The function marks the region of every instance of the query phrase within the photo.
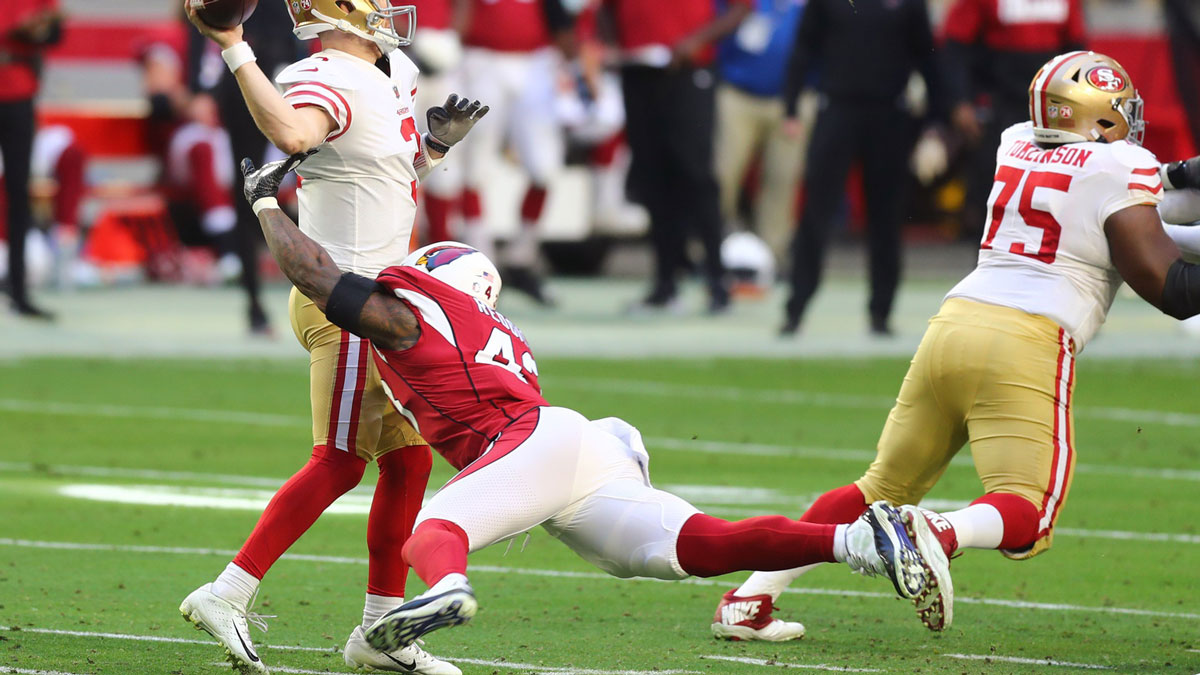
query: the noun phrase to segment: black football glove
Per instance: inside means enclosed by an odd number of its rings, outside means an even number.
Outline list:
[[[1166,165],[1167,188],[1173,189],[1200,188],[1200,155],[1184,161],[1173,162]]]
[[[477,100],[472,102],[451,93],[442,106],[431,107],[427,112],[428,134],[426,134],[426,146],[443,154],[449,151],[450,147],[461,141],[473,127],[491,109]]]
[[[317,148],[308,151],[295,154],[285,159],[271,162],[266,164],[260,168],[256,169],[252,160],[246,157],[242,160],[241,169],[244,180],[243,189],[245,197],[252,206],[260,199],[276,197],[281,183],[286,176],[313,154],[317,152]]]

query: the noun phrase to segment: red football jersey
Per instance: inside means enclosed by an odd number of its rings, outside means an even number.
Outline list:
[[[551,44],[551,37],[541,0],[472,0],[470,22],[463,41],[465,45],[507,52],[529,52]]]
[[[420,270],[397,266],[385,269],[376,280],[408,304],[419,321],[422,333],[415,346],[401,352],[373,348],[376,365],[391,396],[411,413],[422,436],[454,467],[460,470],[479,457],[509,424],[534,408],[547,405],[538,384],[536,364],[523,334],[511,321],[487,305]]]
[[[949,10],[945,22],[945,34],[947,38],[966,44],[981,42],[989,48],[1004,51],[1060,51],[1071,45],[1082,45],[1085,40],[1085,27],[1081,0],[956,0]]]
[[[416,14],[419,27],[427,29],[446,29],[451,28],[453,11],[452,0],[392,0],[391,4],[395,6],[412,5],[417,8]]]

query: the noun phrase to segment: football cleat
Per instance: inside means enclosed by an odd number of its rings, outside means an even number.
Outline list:
[[[265,673],[269,672],[255,651],[248,632],[248,623],[252,622],[265,632],[266,624],[260,615],[253,614],[214,594],[209,583],[202,586],[187,596],[181,604],[179,610],[183,617],[197,628],[210,634],[224,647],[228,660],[236,671],[243,673]]]
[[[378,651],[393,652],[413,644],[422,635],[443,628],[468,623],[476,613],[478,606],[473,590],[465,581],[448,584],[448,590],[435,588],[387,613],[368,628],[365,634],[367,642]]]
[[[909,505],[898,508],[911,537],[922,556],[927,575],[926,588],[914,600],[918,615],[924,625],[932,631],[941,631],[950,626],[953,619],[953,603],[954,595],[947,551],[957,547],[957,541],[954,537],[953,547],[947,547],[948,539],[944,537],[944,532],[937,529],[938,519],[945,520],[939,514]],[[949,534],[953,536],[953,528],[949,528]]]
[[[914,599],[926,589],[928,573],[920,553],[912,541],[899,512],[883,501],[877,501],[870,506],[860,519],[849,525],[846,532],[847,558],[846,562],[854,571],[868,576],[885,575],[891,580],[897,593],[903,598]]]
[[[362,626],[354,628],[345,645],[343,654],[346,665],[359,670],[407,673],[421,675],[462,675],[462,671],[454,665],[438,659],[427,652],[416,643],[392,652],[383,652],[375,649],[368,644]]]
[[[806,632],[803,624],[796,622],[789,622],[771,617],[774,608],[771,596],[767,594],[743,597],[735,595],[737,589],[733,589],[724,594],[718,606],[711,625],[712,632],[715,638],[737,641],[744,640],[749,641],[753,640],[777,642],[803,638]]]

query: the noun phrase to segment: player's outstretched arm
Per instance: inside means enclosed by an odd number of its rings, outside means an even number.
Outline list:
[[[1168,315],[1182,320],[1200,313],[1200,267],[1183,261],[1178,247],[1165,232],[1155,206],[1139,205],[1123,209],[1109,216],[1104,227],[1114,266],[1134,291],[1145,300]]]
[[[188,18],[204,36],[216,43],[222,50],[222,56],[233,73],[256,125],[270,142],[286,154],[295,154],[318,146],[338,127],[331,116],[318,107],[294,108],[287,102],[262,70],[257,66],[255,57],[248,43],[244,42],[242,26],[237,26],[231,29],[220,29],[205,24],[190,0],[184,0],[184,8]]]
[[[289,216],[280,209],[276,200],[279,185],[285,176],[313,153],[309,152],[292,156],[256,169],[250,159],[244,159],[242,165],[245,195],[257,215],[269,249],[284,273],[300,292],[307,297],[336,324],[385,349],[402,350],[413,346],[420,336],[420,326],[411,310],[399,299],[383,292],[377,282],[349,273],[343,274],[322,246],[302,232]]]

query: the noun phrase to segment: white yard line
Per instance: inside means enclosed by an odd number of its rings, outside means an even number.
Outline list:
[[[46,402],[0,398],[0,411],[116,418],[181,420],[277,427],[307,426],[311,421],[306,417],[227,410]],[[718,454],[795,457],[862,463],[871,461],[876,453],[863,449],[845,449],[769,444],[649,437],[645,440],[652,450],[672,450]],[[1085,464],[1076,465],[1076,472],[1129,477],[1200,482],[1200,470],[1129,467],[1116,465]],[[1103,412],[1092,417],[1126,419],[1150,424],[1156,414],[1172,421],[1162,423],[1179,426],[1200,426],[1200,415],[1104,408],[1089,410]],[[854,401],[865,397],[806,394],[824,399]],[[951,462],[960,466],[971,466],[970,458],[962,455]],[[231,477],[242,484],[250,484],[250,480],[270,480]],[[125,471],[97,467],[95,475],[103,475],[102,471]],[[1189,419],[1194,418],[1195,424],[1179,421],[1180,414]],[[756,391],[735,389],[751,398]],[[21,463],[0,464],[0,471],[6,466],[14,466]],[[184,476],[186,472],[163,472]],[[1088,416],[1077,410],[1077,415]],[[726,391],[733,388],[723,388],[718,391]]]
[[[831,666],[824,664],[797,664],[756,658],[714,655],[703,655],[701,659],[713,660],[760,666],[814,670],[836,672],[868,673],[885,672],[877,669]]]
[[[0,666],[0,673],[26,675],[80,675],[82,674],[71,673],[60,671],[53,671],[29,669],[6,666]]]
[[[1059,611],[1200,620],[1200,613],[1179,612],[1115,607],[1102,607],[1057,603],[1044,603],[995,598],[960,597],[955,598],[957,603],[1045,611]],[[0,546],[57,550],[98,551],[128,553],[219,556],[231,558],[238,552],[231,550],[200,548],[168,547],[41,541],[6,538],[0,538]],[[585,572],[482,565],[471,566],[471,572],[543,577],[618,581],[614,577],[598,572]],[[893,599],[895,594],[878,592],[807,588],[789,588],[784,591],[793,594],[844,597],[880,598]],[[281,558],[286,560],[342,564],[367,565],[367,559],[361,558],[286,553]],[[727,586],[728,582],[709,579],[690,578],[682,582],[666,582],[653,579],[634,578],[628,581],[660,583],[686,583],[695,585],[719,587]]]
[[[1010,663],[1028,665],[1035,665],[1065,667],[1099,670],[1114,670],[1114,667],[1102,665],[1061,661],[1050,659],[1038,659],[1019,657],[992,655],[968,654],[944,654],[941,656],[962,660],[967,660]]]
[[[57,493],[66,497],[113,503],[161,506],[260,511],[267,506],[274,492],[261,490],[157,485],[121,485],[67,484],[57,487]],[[794,497],[771,490],[759,488],[733,488],[725,486],[679,485],[662,485],[663,489],[683,497],[707,513],[741,518],[778,513],[801,513],[817,495]],[[1191,534],[1057,528],[1057,534],[1073,537],[1113,540],[1187,544],[1200,544],[1200,536]],[[371,506],[371,487],[362,487],[336,500],[325,512],[330,514],[366,516]],[[965,507],[967,503],[942,500],[926,500],[924,506],[939,510],[951,510]],[[759,505],[751,507],[738,504]]]
[[[578,377],[574,378],[546,378],[546,384],[556,387],[630,395],[699,398],[793,405],[803,405],[838,408],[888,410],[895,404],[895,397],[815,392],[799,390],[774,390],[728,386],[709,386],[634,380]],[[1200,415],[1188,413],[1111,407],[1076,406],[1075,416],[1084,418],[1146,424],[1155,423],[1169,426],[1200,427]]]
[[[559,675],[684,675],[699,672],[688,670],[656,670],[652,671],[636,670],[583,669],[570,666],[552,666],[503,661],[448,656],[442,655],[454,662]],[[22,627],[16,631],[10,626],[0,626],[0,631],[15,631],[17,638],[21,632],[29,633],[89,638],[116,639],[133,641],[201,645],[212,646],[216,644],[211,640],[203,640],[146,635],[52,629],[33,627]],[[259,644],[260,649],[270,650],[339,653],[336,647],[323,647]],[[334,672],[293,668],[272,664],[271,671],[320,675]],[[47,671],[18,670],[14,671],[33,675],[58,675]],[[223,662],[215,665],[227,665]]]

